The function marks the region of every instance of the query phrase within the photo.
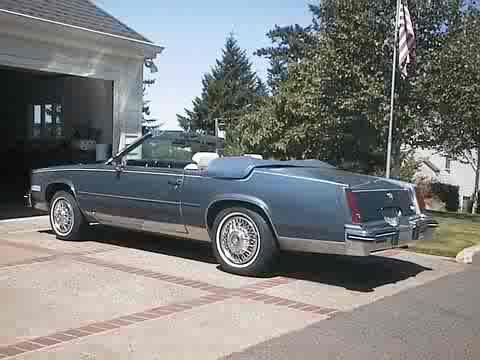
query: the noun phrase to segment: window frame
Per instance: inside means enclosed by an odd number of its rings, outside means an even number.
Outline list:
[[[29,132],[31,140],[60,140],[65,139],[65,131],[64,106],[62,102],[44,102],[32,104],[29,119]],[[47,107],[51,106],[52,110],[51,123],[47,123]],[[40,124],[36,123],[36,109],[40,106]],[[61,135],[58,135],[58,127],[61,126]],[[40,130],[37,136],[36,133],[35,135],[37,126]],[[57,111],[60,106],[61,112]]]

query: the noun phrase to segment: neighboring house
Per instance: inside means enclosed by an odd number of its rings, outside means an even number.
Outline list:
[[[153,60],[164,50],[88,0],[0,0],[0,119],[0,131],[4,140],[0,150],[0,156],[10,164],[8,169],[0,168],[0,172],[8,171],[11,176],[0,178],[2,184],[18,185],[18,191],[25,190],[29,169],[53,162],[74,162],[80,160],[95,160],[95,154],[75,147],[79,139],[94,140],[89,142],[83,142],[85,148],[95,149],[95,142],[110,147],[113,152],[141,134],[142,108],[142,85],[144,68],[156,69]]]
[[[415,176],[425,176],[429,178],[440,182],[459,186],[460,208],[464,209],[466,201],[470,199],[474,192],[475,173],[474,168],[470,165],[457,160],[452,160],[433,151],[429,150],[417,150],[415,158],[420,161],[421,161],[420,168]]]

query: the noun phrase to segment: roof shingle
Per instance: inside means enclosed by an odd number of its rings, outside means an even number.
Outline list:
[[[99,7],[89,0],[0,0],[0,9],[11,11],[48,20],[81,27],[110,34],[117,35],[141,41],[152,42],[121,22]]]

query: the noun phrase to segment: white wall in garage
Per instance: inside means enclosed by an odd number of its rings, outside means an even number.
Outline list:
[[[146,51],[156,52],[144,44],[140,44],[121,39],[117,39],[88,32],[7,14],[0,14],[0,65],[30,69],[114,81],[113,100],[113,143],[114,151],[125,143],[125,138],[141,135],[142,82],[143,78],[143,64]]]

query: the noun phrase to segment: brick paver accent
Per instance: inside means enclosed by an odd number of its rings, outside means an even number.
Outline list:
[[[204,282],[133,267],[121,264],[109,262],[89,257],[88,255],[110,251],[115,248],[109,248],[80,252],[64,253],[29,245],[13,243],[27,249],[51,253],[50,255],[3,266],[3,267],[25,265],[54,260],[61,257],[68,257],[75,261],[91,264],[139,276],[155,279],[161,281],[205,291],[211,293],[192,300],[165,305],[126,315],[105,321],[83,325],[77,328],[68,329],[44,336],[25,340],[16,344],[0,347],[0,359],[5,359],[25,353],[44,349],[53,346],[69,342],[73,340],[112,331],[142,322],[156,320],[207,305],[238,297],[244,299],[311,313],[313,315],[333,315],[339,311],[331,309],[294,301],[280,297],[267,295],[259,292],[264,290],[297,281],[291,278],[277,277],[261,281],[244,287],[233,289],[214,285]],[[8,241],[9,245],[13,242]]]

